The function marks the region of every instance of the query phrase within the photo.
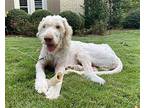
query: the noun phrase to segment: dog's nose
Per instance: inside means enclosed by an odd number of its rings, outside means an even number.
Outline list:
[[[54,39],[52,37],[48,37],[43,39],[47,42],[50,42]]]

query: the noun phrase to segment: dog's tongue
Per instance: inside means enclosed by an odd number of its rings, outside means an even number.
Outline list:
[[[47,45],[48,52],[49,51],[51,52],[54,51],[55,49],[54,45]]]

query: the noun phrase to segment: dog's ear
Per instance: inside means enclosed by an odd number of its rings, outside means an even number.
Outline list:
[[[70,37],[68,36],[72,36],[73,32],[72,28],[68,23],[66,19],[67,18],[63,18],[63,23],[65,28],[65,32],[64,35]]]
[[[38,27],[38,32],[36,33],[36,37],[39,37],[40,31],[40,30],[42,26],[43,21],[47,18],[45,17],[43,18],[42,19],[39,24]]]
[[[36,35],[36,37],[39,37],[39,32],[37,32]]]

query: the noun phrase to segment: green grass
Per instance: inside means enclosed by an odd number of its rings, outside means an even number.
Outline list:
[[[50,100],[46,99],[44,95],[37,93],[34,88],[35,72],[35,67],[36,61],[18,52],[14,48],[15,48],[29,55],[30,55],[36,59],[38,58],[39,52],[41,46],[40,41],[36,38],[30,38],[10,37],[6,38],[6,108],[134,108],[135,104],[139,106],[139,97],[140,99],[139,90],[139,34],[139,30],[125,30],[121,31],[112,31],[110,35],[104,36],[93,36],[77,37],[73,37],[74,40],[79,40],[85,42],[102,43],[106,43],[110,45],[116,53],[121,59],[123,63],[124,67],[123,71],[121,73],[110,75],[101,75],[106,80],[106,84],[102,86],[87,80],[85,78],[73,73],[68,75],[65,75],[60,97],[56,100]],[[49,72],[46,76],[50,76]]]

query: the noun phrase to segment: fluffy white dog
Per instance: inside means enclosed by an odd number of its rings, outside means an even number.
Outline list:
[[[92,81],[96,82],[100,84],[104,84],[105,80],[98,76],[96,75],[99,74],[110,74],[117,73],[121,71],[123,66],[121,61],[116,55],[109,45],[105,44],[97,45],[98,44],[89,43],[85,43],[78,41],[71,41],[72,31],[72,29],[65,18],[60,17],[62,16],[55,15],[53,16],[48,16],[42,19],[42,20],[39,25],[38,30],[37,36],[39,37],[42,43],[42,48],[40,54],[39,59],[36,65],[36,73],[35,88],[38,92],[39,93],[45,93],[46,97],[50,99],[57,99],[60,94],[61,87],[62,83],[62,81],[53,86],[49,86],[46,77],[44,70],[45,65],[49,65],[54,67],[55,69],[55,73],[59,72],[63,73],[67,67],[71,66],[82,66],[83,70],[85,76]],[[105,70],[103,71],[97,71],[96,67],[98,67]]]

